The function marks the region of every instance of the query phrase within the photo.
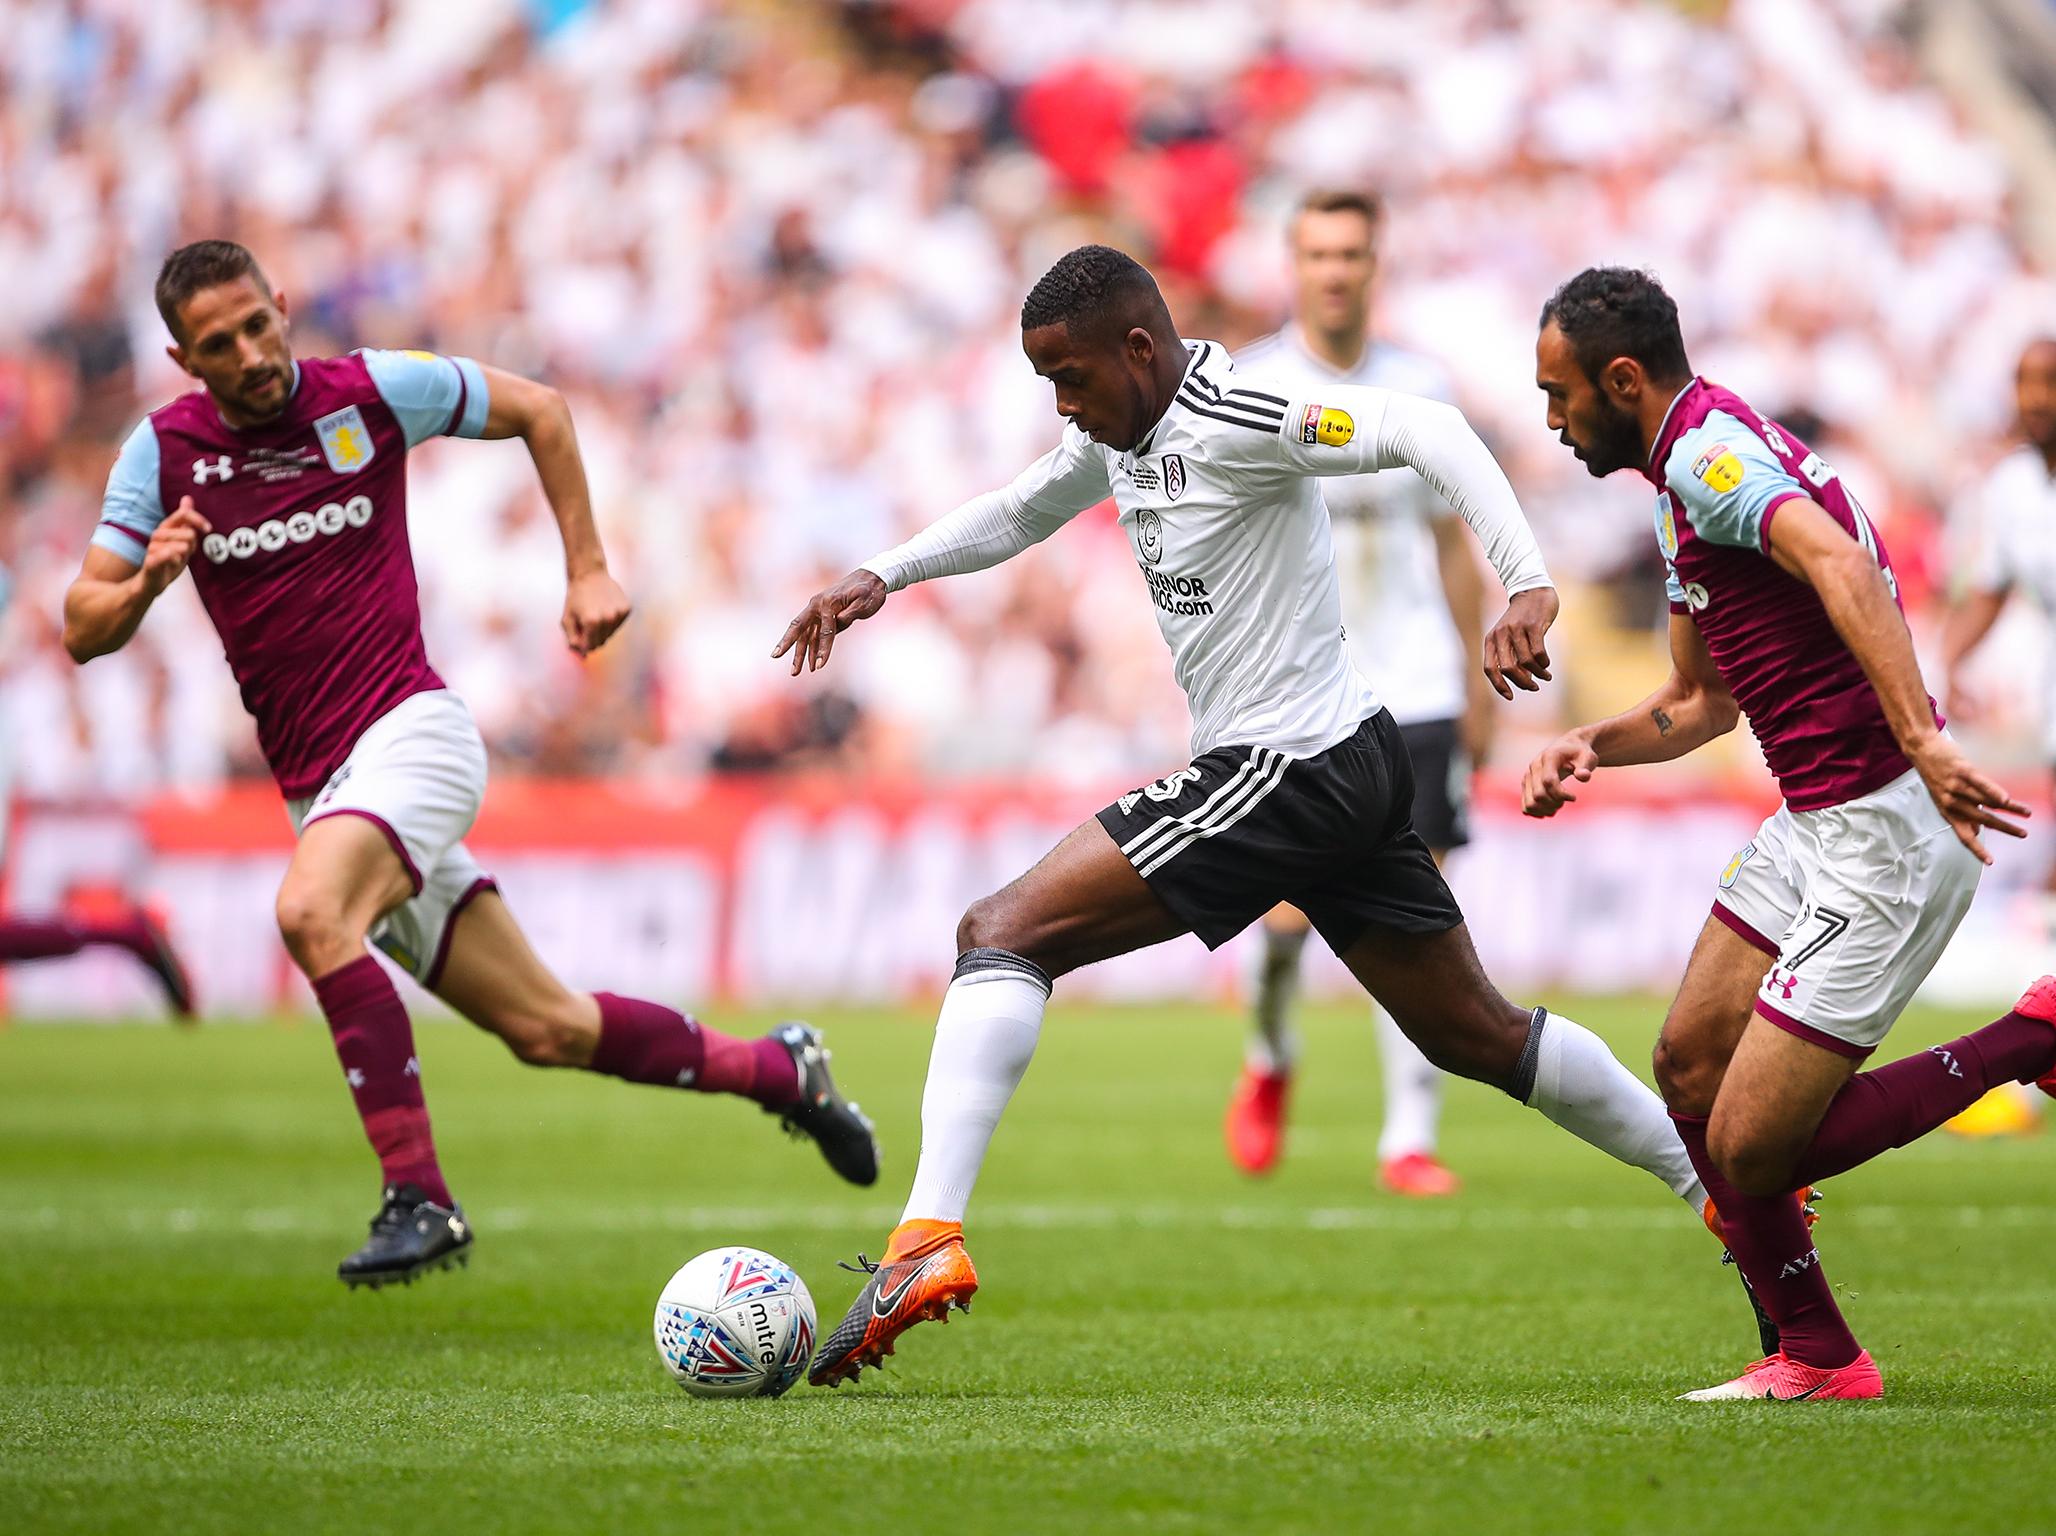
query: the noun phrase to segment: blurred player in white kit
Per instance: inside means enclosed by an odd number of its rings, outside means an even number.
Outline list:
[[[2056,335],[2031,339],[2019,358],[2014,380],[2019,446],[1993,466],[1972,492],[1973,542],[1965,590],[1949,617],[1944,639],[1947,711],[1958,720],[1976,720],[1979,702],[1963,677],[1970,658],[1985,640],[2016,591],[2029,597],[2050,627],[2042,661],[2041,749],[2044,763],[2056,765],[2056,617]],[[2017,1085],[2005,1083],[1948,1123],[1950,1131],[1981,1137],[2032,1133],[2043,1120],[2039,1102]],[[2043,880],[2049,903],[2048,926],[2056,926],[2056,861],[2052,861]]]
[[[1482,662],[1485,607],[1484,582],[1458,515],[1416,472],[1401,470],[1325,482],[1350,650],[1397,722],[1415,770],[1415,824],[1439,865],[1467,841],[1471,776],[1489,749],[1492,726]],[[1371,295],[1383,212],[1377,197],[1357,190],[1316,190],[1301,200],[1290,229],[1295,289],[1292,320],[1237,353],[1236,368],[1311,391],[1339,384],[1382,388],[1453,402],[1451,382],[1440,364],[1371,335]],[[1224,1119],[1224,1135],[1232,1161],[1251,1174],[1267,1173],[1279,1158],[1298,1043],[1292,1020],[1309,923],[1297,909],[1282,904],[1264,920],[1254,985],[1254,1017],[1243,1068]],[[1374,1002],[1385,1085],[1384,1116],[1378,1150],[1381,1183],[1396,1193],[1417,1196],[1453,1195],[1460,1183],[1436,1156],[1443,1076]]]

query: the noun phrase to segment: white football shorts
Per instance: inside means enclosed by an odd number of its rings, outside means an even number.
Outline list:
[[[413,694],[371,724],[317,795],[287,802],[287,810],[297,836],[309,823],[338,815],[359,816],[381,828],[406,867],[417,894],[387,916],[372,930],[371,940],[425,986],[433,988],[440,975],[456,916],[478,893],[497,888],[461,841],[473,824],[482,802],[487,776],[486,750],[467,705],[453,692],[443,689]]]
[[[1971,904],[1983,866],[1958,839],[1915,772],[1910,771],[1875,792],[1837,806],[1797,813],[1781,806],[1722,871],[1714,916],[1776,960],[1760,987],[1754,1011],[1770,1022],[1830,1051],[1861,1060],[1875,1050],[1932,968]]]

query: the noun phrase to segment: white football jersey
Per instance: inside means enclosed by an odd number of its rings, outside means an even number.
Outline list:
[[[2044,750],[2056,758],[2056,483],[2036,449],[2027,445],[2004,457],[1986,476],[1975,497],[1977,541],[1970,572],[1971,585],[1983,592],[2019,591],[2030,597],[2044,616],[2046,643],[2042,676]]]
[[[1005,488],[974,499],[904,543],[864,564],[893,591],[917,581],[989,567],[1044,538],[1111,494],[1193,716],[1193,756],[1223,745],[1263,746],[1292,759],[1313,756],[1340,742],[1381,706],[1351,659],[1342,627],[1329,517],[1317,477],[1360,475],[1406,462],[1421,470],[1466,515],[1511,594],[1549,585],[1548,575],[1506,476],[1454,407],[1382,390],[1334,384],[1311,396],[1262,379],[1245,386],[1219,343],[1187,342],[1191,357],[1173,402],[1143,441],[1127,452],[1104,447],[1068,423],[1058,444]]]
[[[1431,520],[1457,515],[1413,469],[1402,467],[1372,475],[1325,481],[1321,490],[1332,516],[1343,614],[1353,657],[1400,724],[1460,718],[1466,709],[1466,654],[1444,592]],[[1265,375],[1291,387],[1286,392],[1317,396],[1324,385],[1344,384],[1384,389],[1426,398],[1453,401],[1448,374],[1430,358],[1379,342],[1368,341],[1355,368],[1340,371],[1312,352],[1296,324],[1248,344],[1233,357],[1238,376],[1248,385]]]

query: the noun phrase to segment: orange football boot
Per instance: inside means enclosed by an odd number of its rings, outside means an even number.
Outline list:
[[[946,1320],[951,1309],[967,1312],[979,1283],[962,1241],[961,1223],[910,1219],[892,1232],[882,1261],[873,1264],[860,1253],[858,1267],[870,1277],[835,1331],[824,1341],[807,1375],[811,1385],[833,1387],[869,1366],[882,1366],[884,1357],[893,1353],[897,1337],[919,1321]]]
[[[1817,1202],[1824,1197],[1824,1192],[1816,1186],[1808,1186],[1793,1193],[1793,1198],[1798,1201],[1804,1222],[1809,1231],[1817,1224],[1819,1217]],[[1702,1220],[1708,1231],[1726,1247],[1727,1240],[1715,1202],[1709,1196],[1701,1209]]]

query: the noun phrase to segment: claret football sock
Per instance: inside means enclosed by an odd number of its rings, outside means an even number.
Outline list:
[[[315,994],[329,1025],[336,1050],[367,1135],[378,1156],[386,1185],[417,1184],[431,1200],[447,1207],[455,1204],[438,1165],[409,1018],[393,983],[373,957],[367,954],[312,982]]]
[[[1299,990],[1302,954],[1307,938],[1307,930],[1277,930],[1266,927],[1261,931],[1254,978],[1254,1026],[1247,1048],[1248,1065],[1267,1074],[1289,1073],[1295,1064],[1299,1042],[1291,1021],[1291,1012]]]
[[[588,1070],[633,1082],[687,1088],[710,1093],[733,1093],[772,1108],[783,1108],[798,1099],[798,1071],[791,1053],[775,1036],[747,1040],[724,1034],[661,1004],[605,993],[596,993],[601,1015],[600,1032]]]
[[[916,1175],[902,1219],[960,1223],[997,1123],[1032,1058],[1051,988],[1049,977],[1031,962],[1002,949],[981,948],[961,954],[939,1014],[922,1104],[922,1140]]]
[[[1850,1078],[1831,1101],[1814,1138],[1797,1165],[1791,1182],[1804,1185],[1837,1175],[1932,1131],[2001,1083],[2031,1081],[2056,1067],[2056,1030],[2047,1022],[2012,1012],[1976,1032]]]
[[[1722,1176],[1706,1150],[1707,1119],[1673,1115],[1678,1134],[1719,1210],[1724,1240],[1761,1306],[1778,1327],[1780,1346],[1787,1357],[1806,1366],[1831,1370],[1851,1364],[1862,1351],[1835,1304],[1799,1201],[1788,1194],[1758,1198],[1741,1194]]]
[[[1622,1065],[1600,1038],[1568,1018],[1537,1007],[1532,1016],[1527,1052],[1508,1091],[1566,1130],[1625,1163],[1642,1168],[1666,1184],[1698,1214],[1705,1204],[1706,1188],[1660,1097]]]
[[[115,946],[141,955],[150,947],[150,932],[140,914],[132,914],[108,921],[92,921],[61,917],[8,917],[0,920],[0,962],[32,960],[70,956],[89,946]]]
[[[86,942],[81,925],[61,918],[34,918],[10,917],[0,921],[0,961],[25,961],[68,956],[76,953]]]

